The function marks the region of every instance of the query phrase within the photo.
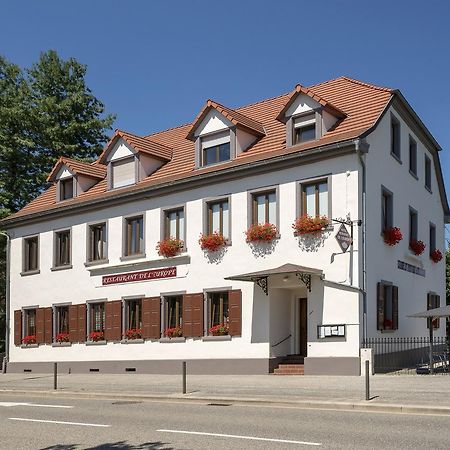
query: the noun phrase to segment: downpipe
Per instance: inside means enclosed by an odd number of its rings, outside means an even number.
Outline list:
[[[7,370],[7,365],[9,361],[10,337],[10,278],[11,240],[10,235],[5,232],[0,231],[0,235],[5,236],[7,241],[6,254],[6,292],[5,325],[5,356],[2,362],[2,373],[5,374]]]

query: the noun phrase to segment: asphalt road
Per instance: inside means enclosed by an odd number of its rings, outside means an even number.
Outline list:
[[[450,440],[450,416],[392,414],[367,412],[362,413],[267,406],[208,405],[204,402],[192,403],[174,402],[138,402],[111,400],[94,400],[15,395],[0,395],[0,448],[9,450],[34,449],[48,450],[109,449],[193,449],[299,449],[303,448],[342,449],[448,449]]]

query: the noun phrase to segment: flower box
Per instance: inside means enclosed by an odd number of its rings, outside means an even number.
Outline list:
[[[441,261],[443,257],[442,253],[440,250],[436,249],[430,252],[430,259],[435,263],[437,263]]]
[[[174,338],[181,337],[183,336],[183,332],[181,327],[175,327],[171,328],[168,328],[164,330],[164,336],[170,338]]]
[[[55,337],[55,342],[60,343],[66,343],[70,342],[69,339],[69,333],[58,333]]]
[[[228,324],[221,324],[214,326],[209,329],[209,334],[213,336],[221,336],[228,335],[229,333],[229,328]]]
[[[426,246],[423,241],[419,240],[411,240],[409,244],[409,247],[414,254],[418,256],[422,254],[424,251]]]
[[[226,239],[221,233],[216,232],[207,235],[201,234],[199,241],[200,246],[202,250],[214,252],[219,250],[226,245]]]
[[[390,246],[394,246],[400,242],[403,238],[403,235],[401,231],[398,227],[392,227],[386,229],[383,234],[384,240],[385,243]]]
[[[301,216],[297,218],[292,227],[297,235],[314,234],[323,232],[330,224],[330,220],[325,216],[319,216],[313,217],[306,214]]]
[[[102,331],[100,332],[91,332],[89,335],[89,339],[94,342],[97,342],[102,341],[105,339],[104,336],[104,332]]]
[[[142,330],[139,328],[135,328],[137,329],[130,329],[125,332],[124,337],[125,339],[129,340],[142,339]]]
[[[26,345],[36,344],[36,335],[27,335],[29,336],[25,336],[22,340],[22,342],[25,346]]]
[[[159,241],[156,248],[159,255],[167,258],[169,257],[173,257],[177,255],[181,252],[184,247],[184,242],[179,239],[171,237],[163,240]]]
[[[269,242],[275,239],[278,233],[277,227],[274,224],[266,223],[264,224],[255,224],[251,226],[246,232],[246,242]]]

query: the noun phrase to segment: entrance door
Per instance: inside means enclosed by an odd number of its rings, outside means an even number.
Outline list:
[[[300,298],[299,301],[299,341],[298,346],[300,355],[306,357],[307,355],[307,298]]]

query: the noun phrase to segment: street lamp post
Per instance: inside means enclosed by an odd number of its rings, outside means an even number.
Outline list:
[[[5,321],[5,356],[2,363],[2,373],[6,373],[7,364],[9,360],[9,352],[10,330],[10,253],[11,241],[10,237],[6,232],[0,231],[0,235],[5,236],[7,241],[6,256],[6,298]]]

